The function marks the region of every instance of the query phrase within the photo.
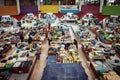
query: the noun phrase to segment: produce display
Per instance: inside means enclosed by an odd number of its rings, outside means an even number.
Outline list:
[[[11,43],[7,42],[9,43],[4,42],[6,43],[1,43],[0,46],[0,58],[6,57],[6,53],[11,49]]]
[[[77,50],[70,37],[68,30],[64,30],[64,26],[63,29],[63,30],[65,34],[63,36],[60,29],[55,27],[53,28],[52,39],[51,44],[49,50],[48,49],[48,54],[49,56],[54,55],[56,55],[56,60],[55,58],[54,62],[59,63],[79,63],[79,65],[81,61],[80,60],[78,55]],[[49,60],[51,59],[47,59]],[[51,61],[47,61],[49,62]]]
[[[20,22],[21,22],[21,27],[27,28],[30,29],[32,27],[36,27],[38,22],[38,18],[32,13],[29,13],[27,14],[22,18]]]
[[[68,13],[66,14],[61,17],[61,21],[72,22],[76,22],[77,21],[79,17],[76,15],[72,13]]]
[[[78,56],[82,53],[78,50],[81,46],[82,52],[85,56],[87,60],[90,64],[88,67],[89,67],[93,70],[94,74],[96,74],[101,78],[105,80],[113,79],[114,76],[119,74],[120,59],[118,58],[116,54],[119,54],[120,50],[120,31],[119,26],[115,26],[114,30],[112,26],[111,28],[109,23],[107,27],[105,27],[101,26],[99,21],[98,20],[93,14],[89,13],[83,16],[82,20],[76,15],[72,13],[68,13],[64,15],[59,19],[55,14],[51,13],[47,13],[43,15],[38,19],[33,13],[27,13],[21,20],[21,28],[15,28],[15,30],[4,32],[4,30],[0,36],[0,40],[7,41],[11,43],[15,44],[14,37],[17,35],[18,42],[16,47],[17,49],[15,52],[10,55],[6,55],[2,53],[7,53],[8,49],[6,49],[12,45],[5,42],[5,44],[0,44],[0,57],[2,58],[0,61],[0,69],[3,70],[3,69],[7,70],[12,74],[20,73],[21,74],[28,73],[28,75],[32,65],[33,60],[30,60],[31,56],[32,57],[36,58],[36,48],[39,44],[40,49],[42,42],[48,40],[49,45],[47,61],[47,65],[52,64],[56,65],[69,64],[80,64],[82,67],[80,56]],[[20,38],[20,34],[23,33],[24,40],[22,41]],[[32,37],[32,41],[30,44],[28,41],[29,37]],[[77,45],[75,45],[74,40],[75,38],[77,42]],[[118,23],[119,22],[115,20],[116,18],[111,22],[115,22],[114,21]],[[2,23],[9,23],[6,21]],[[78,43],[80,46],[78,47],[77,48]],[[112,76],[109,79],[108,76]],[[75,36],[73,37],[70,36]]]
[[[59,19],[55,14],[51,13],[48,13],[44,14],[42,17],[41,15],[40,22],[41,22],[45,25],[48,25],[50,22],[51,26],[58,26],[59,22]]]

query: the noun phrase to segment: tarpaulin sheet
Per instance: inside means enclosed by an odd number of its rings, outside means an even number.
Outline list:
[[[84,69],[81,65],[74,63],[68,63],[64,64],[60,63],[62,64],[50,64],[45,67],[42,78],[41,80],[88,80],[88,78],[87,74],[86,74]]]

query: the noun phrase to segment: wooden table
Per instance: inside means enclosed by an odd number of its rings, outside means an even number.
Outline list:
[[[21,74],[12,73],[12,74],[9,80],[14,80],[12,79],[21,80],[29,80],[35,65],[36,61],[36,57],[32,57],[34,56],[30,57],[29,56],[28,60],[32,60],[33,61],[31,67],[30,65],[30,69],[28,73],[19,73]]]

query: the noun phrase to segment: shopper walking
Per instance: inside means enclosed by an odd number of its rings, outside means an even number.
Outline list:
[[[74,39],[74,44],[76,47],[78,51],[78,44],[76,39]]]
[[[40,59],[41,49],[39,46],[40,45],[37,45],[36,50],[36,56],[38,60]]]

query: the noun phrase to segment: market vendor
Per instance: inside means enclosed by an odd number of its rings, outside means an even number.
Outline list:
[[[49,33],[48,38],[48,42],[49,46],[52,40],[52,35],[53,34]]]
[[[22,43],[24,40],[24,35],[23,30],[21,30],[19,32],[19,36]]]
[[[36,47],[36,56],[38,60],[40,59],[41,49],[38,44]]]
[[[33,36],[29,35],[28,42],[28,44],[31,44],[32,42],[32,37]]]
[[[74,44],[78,50],[78,44],[76,39],[74,39]]]
[[[15,47],[18,47],[18,36],[16,35],[14,35],[14,41]]]

